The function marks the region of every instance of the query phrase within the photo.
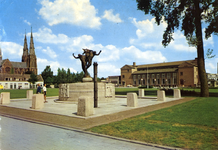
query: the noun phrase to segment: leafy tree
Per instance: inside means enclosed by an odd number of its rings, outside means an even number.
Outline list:
[[[197,37],[195,42],[197,47],[198,65],[198,69],[199,77],[201,84],[201,96],[208,97],[209,93],[206,73],[205,69],[204,54],[202,34],[202,23],[200,22],[205,22],[207,26],[205,33],[206,38],[209,38],[213,33],[216,34],[218,33],[218,0],[136,0],[138,4],[137,5],[139,10],[145,11],[145,14],[150,14],[154,16],[156,21],[157,25],[160,25],[161,21],[163,20],[167,22],[167,27],[163,34],[163,38],[162,43],[165,48],[173,39],[173,34],[175,30],[180,28],[181,24],[181,29],[184,33],[185,36],[188,41],[192,41],[193,37]]]
[[[53,70],[52,72],[50,66],[46,66],[46,67],[42,73],[41,74],[41,75],[43,79],[45,84],[48,86],[52,84],[53,84],[53,79],[54,81],[53,77],[54,78],[53,74]]]
[[[33,84],[36,84],[34,83],[38,81],[37,75],[36,75],[32,72],[28,81],[29,82]]]

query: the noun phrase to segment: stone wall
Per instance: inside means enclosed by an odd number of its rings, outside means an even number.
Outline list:
[[[66,101],[78,101],[79,97],[84,96],[93,97],[94,100],[94,83],[92,82],[85,82],[83,83],[74,83],[60,84],[59,87],[59,100]],[[110,83],[98,83],[98,101],[110,101],[115,99],[115,88],[114,84]]]

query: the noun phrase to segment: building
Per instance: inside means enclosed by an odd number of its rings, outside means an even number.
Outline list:
[[[2,55],[1,48],[0,49],[0,85],[3,85],[4,89],[18,89],[23,88],[25,89],[30,88],[30,84],[28,81],[30,77],[31,72],[32,72],[37,75],[37,58],[35,54],[35,50],[34,45],[32,32],[31,30],[30,45],[29,50],[28,50],[26,34],[25,34],[23,51],[22,60],[21,62],[15,62],[11,61],[8,59],[2,59]],[[39,83],[41,86],[43,83],[43,79],[40,74],[39,76],[38,74],[38,82],[36,82],[37,85]]]
[[[207,73],[208,85],[210,87],[217,87],[218,85],[218,74],[213,74]]]
[[[121,84],[121,76],[108,76],[108,82],[115,84],[115,86],[120,86]]]
[[[197,58],[193,60],[179,61],[173,62],[155,63],[157,64],[136,65],[135,61],[132,65],[124,65],[121,69],[121,82],[122,86],[138,86],[143,85],[141,86],[168,87],[196,87],[200,85],[198,74]]]

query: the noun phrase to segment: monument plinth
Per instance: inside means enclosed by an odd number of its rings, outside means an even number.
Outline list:
[[[92,82],[94,80],[90,77],[85,77],[81,80],[84,82]]]

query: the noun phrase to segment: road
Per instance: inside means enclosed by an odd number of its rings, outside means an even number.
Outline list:
[[[102,137],[84,133],[74,130],[65,129],[51,126],[34,123],[15,119],[6,117],[0,116],[0,150],[161,150],[161,148],[147,146],[145,145],[122,141],[109,138]]]

